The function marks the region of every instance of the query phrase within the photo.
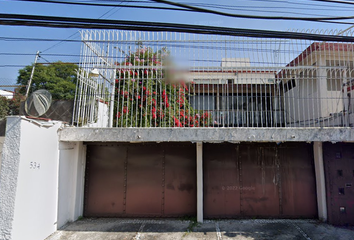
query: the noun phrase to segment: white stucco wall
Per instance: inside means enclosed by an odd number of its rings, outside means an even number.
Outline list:
[[[13,99],[14,93],[10,91],[2,90],[0,88],[0,96],[6,97],[8,99]]]
[[[52,122],[34,123],[19,117],[9,117],[7,123],[6,136],[3,148],[2,168],[0,174],[0,239],[23,240],[23,239],[34,240],[44,239],[57,230],[58,186],[58,164],[59,166],[58,136],[57,132],[62,123],[58,122]]]
[[[109,109],[107,104],[100,102],[98,102],[97,111],[97,115],[95,121],[95,122],[87,124],[88,127],[108,127],[109,119]]]
[[[0,137],[0,172],[1,170],[1,165],[2,153],[3,145],[5,138],[6,137]]]
[[[58,216],[57,227],[59,228],[63,226],[67,223],[77,220],[83,213],[83,204],[84,184],[84,180],[86,152],[86,146],[83,145],[82,142],[61,142],[59,147],[60,151],[59,164],[59,185],[58,208]]]

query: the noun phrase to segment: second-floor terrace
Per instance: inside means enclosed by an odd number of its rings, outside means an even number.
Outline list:
[[[256,138],[257,134],[249,131],[264,130],[283,130],[287,139],[295,138],[289,133],[293,130],[336,130],[339,135],[343,129],[352,129],[354,123],[353,102],[354,76],[354,55],[352,43],[330,42],[322,42],[306,40],[274,39],[218,36],[176,33],[116,31],[82,31],[82,50],[72,125],[82,128],[107,128],[116,131],[126,131],[123,129],[162,129],[213,132],[223,130],[243,132],[248,139]],[[261,140],[271,139],[270,135]]]

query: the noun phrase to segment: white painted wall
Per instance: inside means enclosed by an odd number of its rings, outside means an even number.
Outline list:
[[[58,136],[57,131],[61,126],[61,122],[31,122],[20,117],[9,117],[7,123],[6,136],[3,151],[2,167],[0,177],[0,239],[23,240],[39,240],[44,239],[57,230],[58,188],[58,164],[59,166]]]
[[[241,69],[239,72],[191,72],[187,73],[182,77],[188,81],[192,81],[196,84],[224,84],[228,83],[228,80],[233,80],[234,84],[262,84],[267,85],[274,84],[275,80],[275,74],[270,72],[244,72],[243,73]]]
[[[245,72],[240,72],[242,73],[237,73],[237,77],[235,81],[235,84],[262,84],[267,85],[276,83],[275,82],[275,75],[274,73],[270,73],[264,72],[265,73],[259,72],[260,73],[254,72],[249,72],[251,73]],[[272,88],[274,88],[273,85]]]
[[[249,67],[251,66],[250,62],[250,58],[222,58],[221,67]]]
[[[0,90],[0,96],[6,97],[8,99],[12,99],[14,95],[14,93],[10,91],[2,90]]]
[[[84,183],[84,179],[86,156],[86,146],[83,145],[82,142],[61,142],[59,148],[60,148],[59,167],[59,185],[58,208],[58,221],[57,225],[59,229],[60,228],[69,222],[77,220],[83,213],[83,205]]]
[[[6,137],[0,137],[0,172],[1,170],[1,165],[2,153],[3,145],[5,138]]]
[[[97,117],[95,120],[95,122],[91,123],[88,124],[88,127],[108,127],[109,115],[109,109],[107,104],[100,102],[98,102],[97,113]]]
[[[321,221],[327,221],[327,207],[326,192],[325,173],[323,157],[323,146],[322,142],[314,142],[313,148],[314,154],[315,176],[316,174],[316,191],[318,212],[318,216]]]
[[[297,79],[295,87],[288,91],[284,95],[284,105],[285,113],[287,118],[287,122],[294,126],[297,124],[300,126],[305,126],[309,124],[309,121],[315,121],[312,119],[317,119],[321,117],[320,106],[320,96],[313,84],[317,84],[318,83],[302,79]],[[300,121],[300,123],[297,122]]]

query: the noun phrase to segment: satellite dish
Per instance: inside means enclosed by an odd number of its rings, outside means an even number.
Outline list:
[[[52,101],[52,95],[47,90],[41,89],[34,92],[26,99],[25,104],[25,110],[28,115],[32,117],[37,117],[41,116],[46,113],[51,105]]]

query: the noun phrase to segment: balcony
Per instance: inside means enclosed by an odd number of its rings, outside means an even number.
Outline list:
[[[109,135],[113,132],[123,137],[129,135],[130,141],[141,141],[140,130],[146,139],[149,134],[148,129],[163,129],[171,132],[162,134],[167,139],[172,131],[186,129],[183,133],[197,141],[199,133],[207,134],[243,134],[242,138],[232,137],[226,141],[257,140],[303,140],[316,138],[318,131],[330,131],[326,139],[340,141],[345,137],[350,138],[354,120],[353,94],[354,84],[353,44],[333,42],[313,42],[306,40],[263,39],[186,34],[174,34],[115,31],[82,31],[83,44],[72,125],[81,129],[96,129]],[[279,138],[274,137],[273,131],[278,129]],[[95,136],[106,141],[104,136]],[[268,134],[259,134],[260,130]],[[153,137],[158,141],[160,137]],[[311,131],[305,134],[304,130]]]

